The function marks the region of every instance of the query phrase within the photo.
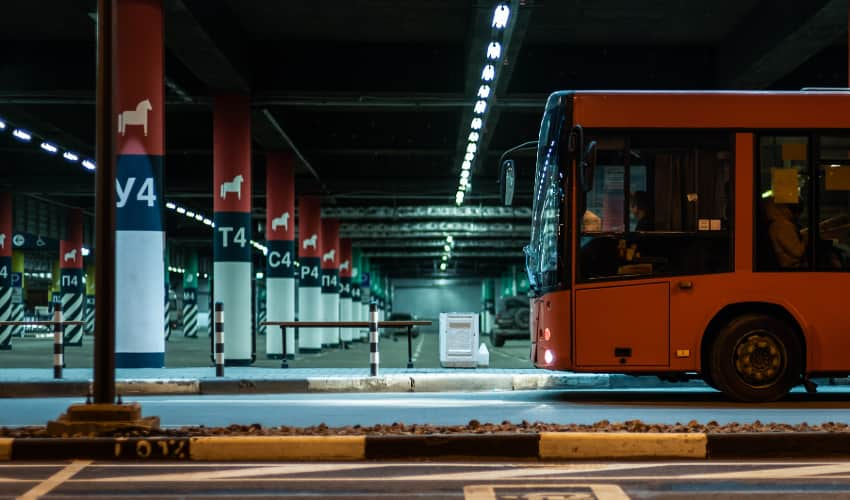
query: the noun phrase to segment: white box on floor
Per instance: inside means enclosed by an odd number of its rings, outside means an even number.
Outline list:
[[[440,313],[439,320],[439,333],[440,363],[442,367],[475,367],[479,341],[479,313]]]

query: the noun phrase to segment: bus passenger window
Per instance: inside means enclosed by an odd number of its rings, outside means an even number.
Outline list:
[[[638,133],[616,141],[602,137],[598,143],[617,146],[599,149],[594,181],[591,191],[579,194],[580,220],[579,276],[585,280],[650,275],[679,275],[727,272],[731,269],[731,243],[728,222],[728,202],[731,171],[730,134],[720,133],[663,131]]]
[[[811,269],[809,235],[811,216],[808,209],[808,138],[803,136],[762,136],[759,140],[759,173],[757,180],[758,217],[756,223],[756,270],[763,271]]]
[[[823,136],[819,138],[817,215],[818,229],[814,250],[816,258],[816,269],[824,271],[850,270],[850,137]]]

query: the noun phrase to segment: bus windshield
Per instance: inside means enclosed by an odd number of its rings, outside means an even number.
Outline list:
[[[549,97],[540,128],[534,183],[532,217],[530,242],[524,249],[526,257],[526,266],[531,290],[534,295],[550,290],[558,284],[558,270],[561,247],[559,243],[560,229],[562,223],[561,210],[565,197],[565,189],[564,180],[568,173],[567,166],[560,161],[562,131],[565,120],[564,101],[565,95],[561,93]]]

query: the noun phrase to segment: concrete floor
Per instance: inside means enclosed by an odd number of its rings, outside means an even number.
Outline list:
[[[314,354],[299,354],[288,364],[293,368],[369,368],[369,344],[364,342],[353,342],[348,349],[330,348]],[[23,338],[14,337],[12,341],[13,350],[0,351],[0,368],[50,368],[52,364],[52,337],[36,338],[30,336]],[[166,367],[200,367],[211,366],[210,351],[210,338],[204,334],[196,338],[187,338],[177,329],[166,343]],[[501,348],[492,347],[488,336],[482,336],[482,341],[490,352],[490,368],[533,368],[528,359],[529,341],[509,341]],[[425,332],[413,339],[413,360],[415,368],[440,368],[438,334]],[[383,336],[380,341],[381,366],[388,368],[404,368],[407,364],[407,336],[398,336],[395,340]],[[65,347],[66,368],[88,368],[92,366],[93,337],[86,336],[82,347]],[[262,367],[278,367],[281,361],[265,358],[266,336],[256,336],[257,358],[253,366]]]

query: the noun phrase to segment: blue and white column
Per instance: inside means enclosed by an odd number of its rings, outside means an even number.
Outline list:
[[[321,248],[322,252],[321,265],[321,283],[322,321],[338,322],[340,318],[339,275],[338,267],[339,263],[339,221],[335,219],[323,219],[322,224]],[[338,346],[340,342],[340,327],[326,327],[321,329],[323,337],[322,344],[326,346]]]
[[[266,257],[266,312],[269,321],[295,321],[295,268],[294,263],[297,257],[295,242],[295,200],[294,177],[294,158],[290,152],[269,152],[266,157],[266,243],[268,250]],[[272,327],[266,329],[266,356],[271,359],[279,359],[284,355],[280,327]],[[295,328],[286,328],[286,358],[294,358],[295,350]]]
[[[62,299],[62,316],[65,321],[82,321],[84,317],[84,310],[85,290],[83,280],[83,257],[82,252],[83,228],[82,211],[78,209],[72,209],[68,211],[65,232],[65,237],[60,240],[60,288]],[[69,346],[81,346],[83,337],[83,325],[69,325],[64,327],[64,345]]]
[[[115,290],[116,351],[115,360],[117,368],[156,368],[164,366],[164,268],[163,193],[162,189],[164,148],[164,30],[162,0],[119,0],[117,4],[115,53],[117,84],[115,99],[117,108],[116,167]]]
[[[323,321],[321,291],[321,251],[321,237],[320,198],[313,196],[304,196],[299,201],[298,226],[298,233],[300,244],[298,249],[299,257],[299,292],[298,309],[299,321]],[[321,352],[323,338],[321,329],[313,328],[306,328],[299,331],[299,344],[298,348],[300,352]]]
[[[214,202],[214,303],[222,302],[225,312],[224,321],[224,330],[227,336],[224,348],[225,364],[233,366],[249,365],[254,361],[253,342],[251,234],[251,113],[249,96],[243,95],[220,95],[215,97],[213,122]]]

